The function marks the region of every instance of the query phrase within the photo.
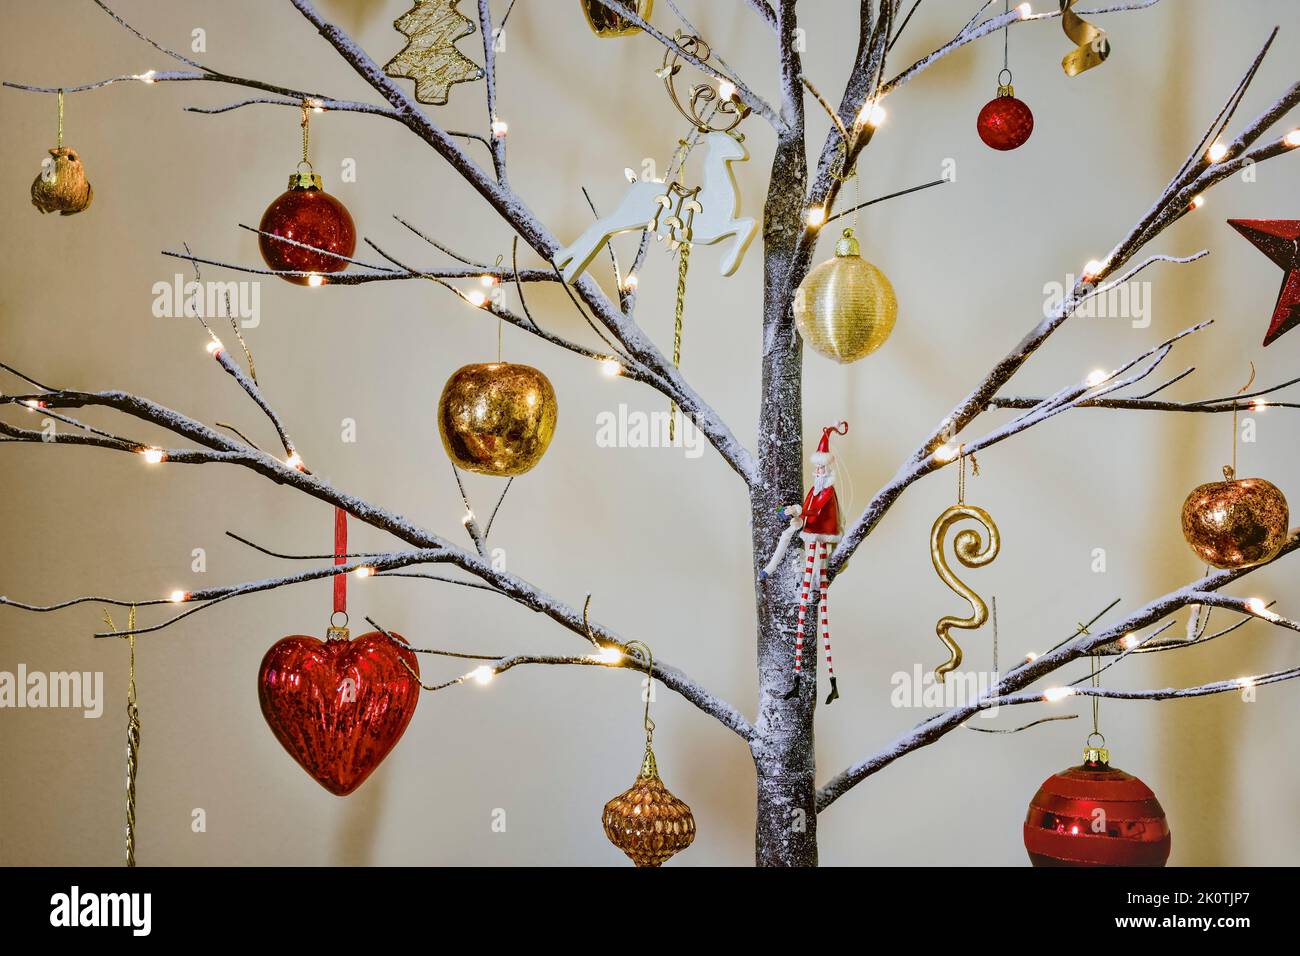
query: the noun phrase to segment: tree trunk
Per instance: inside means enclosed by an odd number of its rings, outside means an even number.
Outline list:
[[[760,618],[758,635],[760,692],[757,732],[751,746],[757,772],[756,863],[760,866],[816,866],[818,861],[815,801],[814,718],[817,690],[816,674],[817,648],[815,637],[810,643],[797,693],[791,700],[784,697],[793,684],[793,634],[797,603],[794,594],[790,574],[780,573],[764,582],[773,594],[773,600],[760,600],[760,609],[767,607],[767,614]]]
[[[802,500],[802,346],[794,328],[791,298],[803,272],[797,250],[802,229],[807,172],[802,131],[802,116],[796,104],[790,130],[778,139],[764,212],[764,295],[762,387],[757,446],[757,471],[751,486],[751,530],[756,593],[759,705],[752,750],[757,771],[756,863],[761,866],[813,866],[817,864],[813,719],[816,701],[816,630],[805,654],[799,691],[791,700],[784,697],[793,685],[794,635],[797,619],[801,567],[796,539],[781,566],[765,581],[757,578],[788,521],[780,509]]]

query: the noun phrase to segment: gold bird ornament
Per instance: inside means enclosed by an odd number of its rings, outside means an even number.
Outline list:
[[[795,293],[793,307],[797,328],[804,342],[816,352],[841,364],[857,361],[879,348],[890,335],[896,323],[898,308],[892,284],[881,270],[861,257],[860,246],[851,229],[846,228],[836,246],[834,258],[821,263],[810,271]]]
[[[42,213],[58,212],[65,216],[76,214],[86,209],[93,199],[93,190],[86,177],[80,156],[74,148],[59,146],[49,150],[51,158],[43,161],[41,172],[33,182],[31,189],[32,204]]]

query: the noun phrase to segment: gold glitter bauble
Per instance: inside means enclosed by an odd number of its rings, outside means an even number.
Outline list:
[[[693,842],[696,830],[694,818],[689,806],[671,793],[665,786],[659,776],[653,752],[647,748],[643,765],[636,781],[630,789],[610,800],[604,807],[602,821],[607,838],[639,867],[658,867]]]
[[[1267,561],[1275,556],[1287,539],[1289,520],[1288,504],[1282,492],[1270,482],[1260,478],[1234,479],[1232,469],[1224,467],[1225,481],[1204,484],[1194,489],[1184,503],[1182,513],[1182,531],[1188,543],[1202,560],[1215,567],[1223,569],[1238,568]]]
[[[500,362],[467,365],[453,374],[444,387],[438,405],[438,426],[446,453],[457,466],[466,470],[497,476],[515,476],[527,472],[541,460],[554,435],[557,419],[557,399],[551,383],[543,373],[527,365]]]
[[[93,190],[87,179],[77,150],[66,147],[49,149],[52,159],[32,183],[31,198],[34,206],[42,213],[58,212],[66,216],[82,212],[92,203]]]
[[[836,247],[835,257],[820,264],[811,270],[796,292],[793,307],[799,333],[808,346],[823,356],[845,364],[862,358],[879,348],[892,332],[897,318],[897,303],[891,283],[877,267],[861,258],[859,245],[850,228],[845,230]]]

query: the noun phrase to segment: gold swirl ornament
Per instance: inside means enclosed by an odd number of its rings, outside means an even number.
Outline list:
[[[935,521],[931,535],[931,555],[934,566],[941,579],[957,594],[970,603],[972,612],[969,617],[944,616],[936,623],[936,634],[950,652],[950,659],[934,669],[938,681],[943,682],[946,674],[957,668],[962,660],[962,649],[950,635],[950,628],[976,629],[982,626],[988,618],[988,609],[979,595],[956,576],[948,565],[944,549],[944,540],[950,527],[957,522],[967,519],[976,521],[983,525],[988,535],[987,543],[976,529],[968,528],[958,531],[953,540],[953,549],[958,560],[968,568],[982,567],[992,562],[998,555],[1000,548],[1000,535],[998,527],[990,515],[980,507],[958,504],[947,508]]]
[[[1061,14],[1063,31],[1070,40],[1076,44],[1076,49],[1067,54],[1062,60],[1062,67],[1067,76],[1075,76],[1102,63],[1110,55],[1110,44],[1105,31],[1084,20],[1072,10],[1076,0],[1061,0]]]

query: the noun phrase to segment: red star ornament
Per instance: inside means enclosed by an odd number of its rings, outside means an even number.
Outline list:
[[[1283,282],[1263,345],[1267,346],[1286,332],[1300,324],[1300,220],[1227,220],[1229,224],[1280,267],[1284,270]]]

